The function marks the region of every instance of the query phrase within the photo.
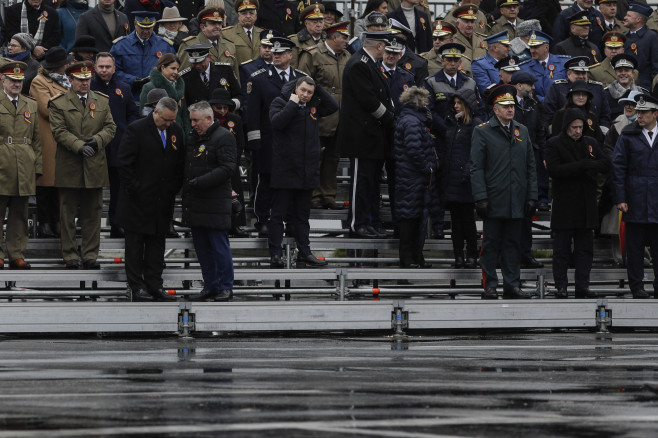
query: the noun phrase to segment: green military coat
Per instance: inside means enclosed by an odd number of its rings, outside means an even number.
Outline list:
[[[16,109],[6,93],[0,92],[0,196],[25,196],[36,195],[36,174],[42,174],[42,154],[36,101],[21,95],[18,98],[18,104]]]
[[[222,30],[222,38],[233,43],[235,47],[235,56],[239,64],[255,59],[260,55],[260,34],[263,29],[259,27],[255,26],[251,29],[252,35],[252,40],[250,41],[243,27],[238,24],[235,26],[227,27]]]
[[[419,55],[428,61],[428,70],[429,76],[433,76],[435,74],[439,71],[443,69],[442,62],[441,64],[441,59],[435,50],[433,49],[429,51]]]
[[[84,108],[77,94],[71,90],[54,97],[50,101],[50,123],[57,146],[55,172],[55,186],[66,188],[101,188],[109,184],[108,171],[105,149],[106,145],[114,138],[116,128],[110,109],[108,96],[98,92],[90,91],[87,96],[87,102]],[[88,137],[94,137],[98,143],[98,151],[93,157],[83,157],[79,152]]]

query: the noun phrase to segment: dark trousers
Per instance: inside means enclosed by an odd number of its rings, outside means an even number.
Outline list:
[[[268,240],[270,255],[282,255],[282,250],[281,246],[284,232],[284,219],[288,220],[292,223],[299,256],[304,257],[311,254],[309,237],[310,229],[309,220],[313,190],[309,189],[272,189],[273,197],[272,215],[270,220]]]
[[[372,224],[373,218],[379,218],[379,202],[381,171],[383,164],[383,160],[378,160],[355,158],[350,158],[350,208],[348,219],[350,230],[355,231],[360,227],[367,225]]]
[[[234,272],[232,256],[227,231],[222,230],[198,227],[191,227],[194,246],[201,269],[204,282],[204,289],[211,291],[233,290]]]
[[[532,218],[525,217],[523,220],[521,242],[521,257],[523,261],[530,259],[532,256]]]
[[[232,228],[246,225],[246,212],[244,196],[244,190],[242,186],[242,182],[240,170],[240,163],[241,150],[239,150],[238,159],[238,164],[234,172],[231,177],[231,182],[232,188],[237,194],[237,198],[243,207],[241,213],[236,217],[232,218]]]
[[[567,229],[563,230],[553,230],[553,273],[556,289],[566,288],[568,284],[567,272],[571,250],[571,243],[573,239],[575,273],[575,284],[576,290],[586,290],[589,286],[593,257],[593,230],[589,229]]]
[[[120,179],[118,169],[117,167],[108,167],[109,180],[110,198],[108,212],[108,221],[111,227],[116,225],[115,220],[116,211],[118,204],[120,189]]]
[[[643,288],[644,266],[644,248],[648,245],[650,249],[654,274],[654,278],[653,282],[654,292],[658,292],[658,223],[653,223],[647,224],[626,222],[626,242],[627,264],[627,274],[631,291],[637,291]]]
[[[134,292],[141,288],[151,291],[155,291],[163,286],[163,282],[162,277],[164,258],[166,235],[149,235],[125,230],[125,266],[127,281],[130,288]]]
[[[59,223],[59,195],[57,187],[36,186],[36,193],[37,215],[37,220],[39,224],[43,224],[47,223],[53,225]]]
[[[522,223],[523,219],[509,219],[491,218],[484,220],[482,249],[481,256],[481,264],[485,279],[485,289],[498,286],[498,279],[496,271],[496,266],[499,255],[501,262],[501,270],[503,277],[503,287],[505,291],[520,286],[520,244]]]
[[[447,205],[451,213],[452,231],[452,239],[453,249],[455,257],[464,257],[464,242],[466,243],[467,257],[477,258],[477,231],[476,227],[473,203],[452,202]]]
[[[408,267],[412,264],[421,264],[425,262],[422,253],[423,245],[423,241],[419,235],[424,229],[422,225],[424,221],[423,215],[415,218],[407,218],[399,220],[399,230],[400,234],[399,241],[399,251],[400,267],[404,268]]]
[[[534,149],[534,154],[537,172],[538,194],[538,203],[548,203],[549,197],[549,177],[548,172],[545,166],[544,166],[540,151],[538,149]]]
[[[334,203],[337,191],[337,171],[340,155],[336,143],[336,135],[331,136],[320,136],[320,143],[323,150],[320,165],[320,188],[313,191],[313,200],[323,203]]]
[[[257,228],[261,225],[269,223],[272,204],[272,194],[270,184],[271,175],[268,173],[257,173],[252,175],[251,183],[252,187],[254,214],[256,218],[256,224]]]

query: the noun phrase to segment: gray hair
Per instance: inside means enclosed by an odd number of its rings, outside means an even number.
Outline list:
[[[177,102],[173,99],[169,97],[162,97],[158,102],[155,107],[159,114],[162,110],[167,109],[171,111],[176,112],[178,111],[178,106]]]
[[[204,117],[209,117],[207,116],[213,117],[213,111],[211,105],[206,101],[200,101],[198,102],[193,104],[188,107],[189,114],[190,113],[194,112],[192,111],[197,111],[201,113]]]

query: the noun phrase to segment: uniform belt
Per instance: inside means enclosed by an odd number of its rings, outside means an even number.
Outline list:
[[[31,144],[31,140],[30,139],[26,137],[20,138],[15,138],[11,136],[3,137],[0,136],[0,143],[13,144],[13,143],[30,145]]]

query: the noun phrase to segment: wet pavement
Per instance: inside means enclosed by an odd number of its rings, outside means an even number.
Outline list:
[[[183,340],[176,337],[71,337],[45,338],[0,336],[0,437],[139,437],[145,436],[254,437],[484,437],[658,437],[658,332],[632,332],[603,335],[581,331],[528,331],[519,333],[501,332],[456,334],[416,333],[401,341],[386,334],[299,334],[246,336],[229,335]]]

